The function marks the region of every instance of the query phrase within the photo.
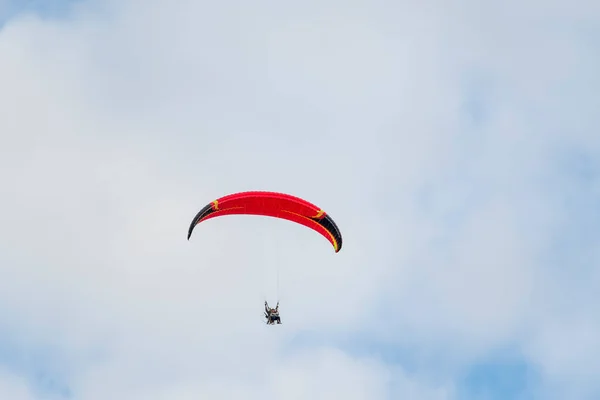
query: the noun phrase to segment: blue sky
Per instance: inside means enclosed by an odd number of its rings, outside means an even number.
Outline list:
[[[598,31],[600,9],[591,2],[434,2],[432,7],[409,3],[319,1],[300,4],[187,2],[125,1],[0,2],[0,94],[1,176],[7,193],[0,198],[3,222],[0,241],[0,397],[16,399],[131,399],[243,398],[449,399],[595,399],[599,397],[600,319],[595,308],[600,294],[600,171]],[[263,189],[294,193],[321,205],[336,218],[344,235],[344,250],[335,255],[310,231],[268,221],[233,219],[213,221],[186,243],[188,222],[205,203],[228,192]],[[258,320],[265,295],[273,302],[276,269],[280,267],[283,326],[268,330]]]
[[[54,348],[52,343],[30,342],[20,337],[15,333],[3,329],[1,336],[0,359],[4,368],[9,368],[11,372],[24,378],[36,396],[42,396],[52,395],[58,398],[70,398],[71,394],[68,385],[68,365],[60,348]]]
[[[11,19],[18,16],[33,13],[38,16],[45,18],[63,18],[69,15],[69,12],[74,3],[75,4],[82,2],[78,0],[52,0],[48,1],[34,0],[4,0],[0,5],[0,15],[2,24]]]

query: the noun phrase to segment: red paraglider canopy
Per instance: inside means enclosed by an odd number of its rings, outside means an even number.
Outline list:
[[[228,215],[259,215],[285,219],[303,225],[316,231],[326,238],[333,246],[336,253],[340,251],[342,246],[342,236],[336,224],[330,216],[317,206],[305,200],[288,194],[262,191],[247,191],[228,195],[215,200],[200,210],[193,220],[188,231],[188,241],[196,225],[211,218]]]

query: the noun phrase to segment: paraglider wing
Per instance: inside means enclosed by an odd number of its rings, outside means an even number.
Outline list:
[[[209,219],[216,217],[228,215],[260,215],[284,219],[303,225],[316,231],[326,238],[333,246],[336,253],[340,251],[342,246],[342,236],[336,224],[331,217],[321,209],[305,200],[297,197],[282,193],[259,191],[250,191],[227,195],[211,202],[201,209],[192,221],[188,231],[188,241],[196,225]]]

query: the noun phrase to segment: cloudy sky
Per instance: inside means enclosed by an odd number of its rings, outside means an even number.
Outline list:
[[[460,1],[313,0],[293,2],[115,0],[57,1],[0,0],[0,398],[14,400],[99,400],[280,399],[415,400],[600,399],[600,132],[600,3],[592,0]],[[186,242],[187,226],[201,206],[226,193],[255,189],[289,192],[318,204],[331,214],[344,234],[344,248],[336,255],[327,241],[308,229],[275,219],[229,217],[208,222]],[[281,301],[282,326],[266,327],[262,320],[263,300]]]

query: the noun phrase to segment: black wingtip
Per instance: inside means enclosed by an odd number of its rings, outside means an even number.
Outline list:
[[[213,212],[212,207],[212,202],[201,209],[196,215],[192,221],[188,229],[188,233],[187,240],[189,241],[193,231],[197,223],[204,218]]]

